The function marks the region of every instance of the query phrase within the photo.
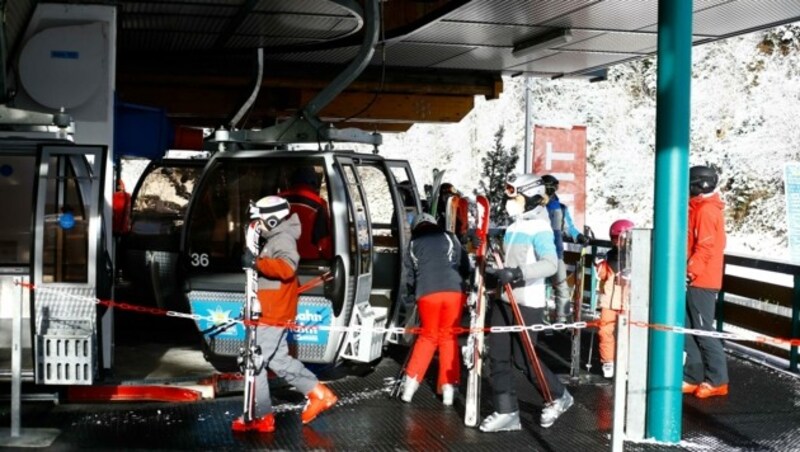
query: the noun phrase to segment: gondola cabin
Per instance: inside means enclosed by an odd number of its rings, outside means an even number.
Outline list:
[[[142,300],[152,300],[160,308],[184,310],[183,296],[176,278],[181,235],[185,214],[196,184],[208,159],[205,154],[194,154],[189,158],[167,158],[151,161],[144,170],[131,196],[129,229],[121,234],[117,254],[122,277],[128,284],[131,299]]]
[[[6,213],[0,221],[0,288],[5,297],[0,313],[0,325],[8,333],[13,318],[28,322],[29,329],[22,330],[22,347],[21,376],[41,384],[93,384],[101,368],[109,366],[111,354],[111,330],[102,320],[107,308],[97,305],[97,299],[110,299],[112,282],[109,219],[105,211],[108,163],[106,146],[78,146],[59,133],[39,132],[31,133],[11,132],[11,137],[0,135],[0,196]]]
[[[241,262],[244,230],[249,221],[248,204],[267,195],[279,195],[289,199],[291,210],[301,219],[302,231],[298,244],[301,259],[298,271],[301,285],[330,272],[332,279],[301,294],[295,323],[309,328],[291,333],[290,342],[300,360],[309,363],[335,364],[341,361],[372,362],[380,357],[385,341],[394,339],[382,333],[370,333],[368,328],[390,326],[404,321],[401,298],[403,294],[402,261],[410,238],[409,219],[419,211],[420,203],[415,181],[408,162],[385,159],[377,155],[340,151],[239,151],[217,153],[209,161],[190,201],[182,241],[185,295],[192,312],[204,318],[195,321],[203,337],[207,359],[220,370],[235,370],[237,357],[245,336],[242,324],[230,321],[239,317],[244,299],[245,280]],[[353,327],[345,332],[341,327]]]

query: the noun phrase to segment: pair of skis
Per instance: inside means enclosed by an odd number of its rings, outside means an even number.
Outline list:
[[[488,198],[479,194],[476,198],[476,210],[475,215],[476,221],[475,234],[479,242],[476,252],[476,266],[473,287],[466,302],[470,313],[470,332],[466,344],[462,349],[463,360],[469,373],[467,384],[465,407],[465,425],[473,427],[478,426],[480,411],[480,387],[481,383],[484,352],[484,331],[486,304],[484,277],[484,272],[486,264],[486,253],[488,246],[488,234],[490,211]]]
[[[260,304],[257,297],[258,283],[258,272],[251,266],[244,269],[246,274],[245,301],[243,307],[243,315],[245,331],[245,343],[237,360],[244,378],[243,417],[244,422],[248,423],[254,421],[255,405],[255,384],[256,378],[262,367],[263,359],[260,348],[257,343],[256,338],[257,327],[256,323],[261,314]],[[245,243],[247,248],[254,256],[258,256],[261,227],[261,220],[253,220],[249,224],[245,234]]]
[[[462,349],[464,362],[469,372],[468,376],[465,406],[465,425],[472,427],[478,426],[480,411],[480,388],[485,347],[484,342],[484,336],[486,305],[485,288],[483,277],[486,265],[486,256],[489,249],[488,232],[490,207],[488,200],[485,196],[478,196],[476,200],[478,225],[476,229],[476,234],[480,242],[476,255],[476,266],[474,288],[468,298],[467,304],[470,311],[470,334],[467,340],[467,344]],[[546,402],[550,403],[553,399],[545,378],[529,332],[526,330],[519,333],[528,359],[533,369],[543,396]],[[505,284],[504,289],[512,310],[517,325],[526,325],[514,296],[510,284]],[[503,269],[503,260],[499,253],[491,248],[495,263],[497,267]]]

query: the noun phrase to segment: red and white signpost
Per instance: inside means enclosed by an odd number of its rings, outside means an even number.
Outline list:
[[[586,126],[561,127],[543,126],[535,125],[534,130],[533,157],[533,172],[538,175],[550,174],[559,180],[558,196],[561,201],[569,207],[576,227],[581,231],[585,221],[586,197]]]

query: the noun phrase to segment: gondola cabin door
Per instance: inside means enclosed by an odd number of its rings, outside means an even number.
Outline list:
[[[106,147],[68,146],[41,146],[39,156],[35,208],[33,270],[33,280],[35,287],[32,310],[34,327],[35,381],[41,384],[92,384],[98,370],[97,307],[98,288],[108,284],[106,266],[106,251],[103,246],[102,209]]]
[[[415,315],[415,310],[410,310],[403,300],[407,299],[406,269],[403,263],[406,258],[411,237],[411,226],[415,218],[421,211],[421,203],[415,180],[409,162],[404,160],[390,160],[384,160],[391,175],[391,183],[395,192],[395,215],[393,228],[397,237],[396,243],[397,249],[395,261],[391,267],[391,275],[392,281],[387,285],[393,288],[392,292],[391,317],[390,327],[411,327],[418,325],[418,319]],[[396,344],[410,342],[411,334],[392,333],[387,336],[387,341]]]
[[[382,351],[383,334],[373,333],[370,329],[375,326],[384,326],[387,312],[375,309],[370,304],[373,273],[373,243],[369,209],[365,189],[358,174],[353,157],[336,156],[337,170],[341,176],[347,197],[348,220],[347,229],[350,250],[348,262],[350,281],[347,293],[354,294],[349,324],[351,328],[346,335],[340,357],[362,362],[370,362],[380,358]]]

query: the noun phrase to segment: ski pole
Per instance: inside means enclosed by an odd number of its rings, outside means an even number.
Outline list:
[[[389,394],[390,398],[397,398],[399,394],[402,380],[403,376],[406,372],[407,367],[417,338],[418,336],[417,334],[413,334],[411,340],[409,344],[409,349],[405,359],[397,375],[395,380],[392,385],[391,390]],[[413,308],[409,313],[408,319],[412,321],[415,314],[416,306],[415,304]]]
[[[527,329],[520,332],[520,338],[529,361],[533,367],[544,399],[548,403],[553,402],[553,398],[546,381],[542,370],[541,365],[532,342],[532,340]],[[504,289],[512,309],[513,314],[518,325],[524,326],[525,324],[518,305],[514,296],[511,284],[504,284]],[[502,259],[497,251],[491,246],[491,250],[497,265],[500,269],[505,268]]]
[[[331,280],[333,277],[330,271],[325,273],[314,278],[308,281],[302,285],[298,288],[298,294],[305,292],[319,285],[324,282]]]

